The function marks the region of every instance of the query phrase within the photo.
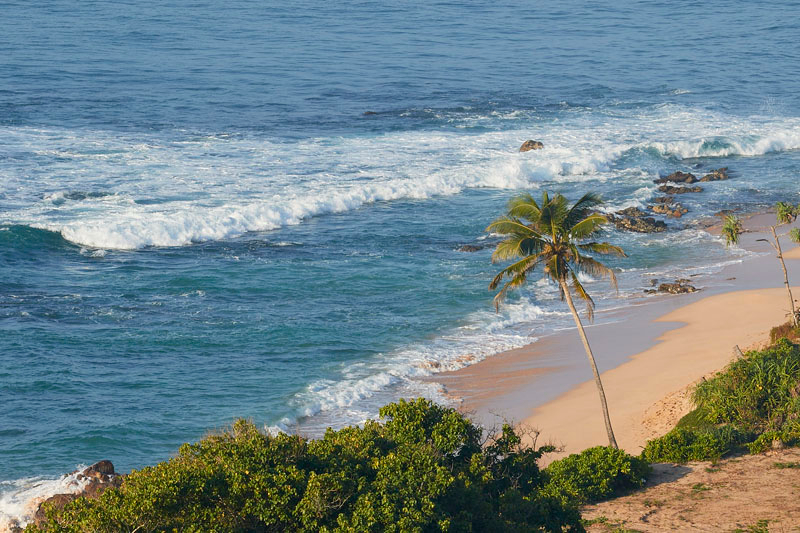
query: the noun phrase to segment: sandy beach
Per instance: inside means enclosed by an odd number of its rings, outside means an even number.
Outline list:
[[[735,345],[744,350],[764,345],[768,341],[770,328],[788,320],[789,304],[779,264],[764,238],[775,215],[756,215],[745,221],[746,233],[742,235],[741,246],[755,253],[753,257],[723,269],[707,282],[708,288],[693,294],[655,297],[616,312],[620,315],[606,324],[588,327],[587,332],[600,368],[617,441],[629,453],[638,454],[647,440],[665,433],[691,408],[689,393],[692,384],[722,368],[736,356]],[[555,333],[525,347],[498,355],[464,369],[437,377],[449,393],[462,399],[462,407],[488,426],[496,424],[499,417],[539,430],[538,444],[554,443],[564,450],[550,459],[607,442],[595,385],[590,376],[584,353],[576,332],[572,329]],[[785,237],[781,239],[790,280],[800,281],[800,250]],[[584,366],[582,382],[568,384],[581,370]],[[795,296],[800,295],[800,287],[793,287]],[[779,233],[789,231],[784,226]]]

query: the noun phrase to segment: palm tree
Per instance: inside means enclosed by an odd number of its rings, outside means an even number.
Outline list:
[[[585,302],[588,318],[592,321],[594,303],[577,276],[579,272],[608,278],[616,290],[617,284],[616,277],[611,269],[584,253],[625,255],[622,249],[605,242],[584,242],[607,223],[607,218],[595,212],[595,208],[603,202],[595,193],[588,193],[570,207],[566,198],[559,193],[550,198],[547,192],[543,192],[540,205],[530,194],[523,194],[509,200],[508,214],[497,219],[488,226],[487,231],[507,236],[495,249],[492,256],[493,262],[519,259],[499,272],[489,286],[490,291],[496,289],[504,278],[508,279],[494,298],[494,302],[497,309],[509,290],[522,286],[526,281],[528,276],[538,265],[542,265],[544,275],[558,284],[562,300],[566,301],[575,321],[592,370],[599,395],[610,447],[618,448],[613,432],[604,391],[595,360],[578,313],[573,302],[572,292]]]
[[[726,246],[733,244],[738,244],[739,240],[739,236],[743,231],[740,219],[734,215],[727,215],[724,220],[721,232],[726,241]]]

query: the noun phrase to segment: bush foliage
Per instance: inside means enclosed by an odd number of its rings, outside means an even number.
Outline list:
[[[651,462],[685,462],[693,460],[714,460],[746,445],[752,454],[770,448],[775,440],[788,445],[800,445],[800,346],[785,338],[780,338],[772,346],[760,351],[750,351],[712,378],[702,382],[696,388],[693,396],[697,409],[685,416],[671,432],[660,438],[648,442],[641,457]],[[774,328],[772,333],[776,336],[786,333],[786,328]]]
[[[677,427],[662,437],[649,441],[642,453],[642,458],[651,463],[660,463],[664,462],[683,463],[691,461],[716,460],[724,456],[748,442],[750,436],[741,432],[733,426],[727,425],[722,427],[705,429]]]
[[[558,467],[545,476],[536,462],[547,449],[523,448],[520,438],[509,425],[490,443],[482,443],[482,431],[457,412],[422,399],[386,405],[380,412],[384,422],[367,421],[363,426],[328,431],[319,441],[292,435],[267,436],[247,421],[237,421],[229,431],[181,447],[175,458],[131,473],[118,489],[107,489],[98,500],[79,498],[60,510],[48,509],[46,522],[27,531],[98,532],[210,531],[407,532],[466,531],[582,531],[576,499],[565,498],[552,484],[571,483],[570,494],[604,494],[626,485],[629,467],[624,457],[599,455],[604,464],[592,481],[577,482],[566,473],[571,467]],[[591,470],[591,458],[582,459],[582,471]],[[542,490],[548,478],[551,489]]]
[[[696,404],[704,409],[709,422],[733,424],[745,430],[760,432],[770,429],[779,429],[788,417],[800,415],[800,401],[797,396],[800,391],[800,347],[783,338],[765,350],[748,352],[744,357],[731,363],[725,370],[709,380],[699,383],[693,396]]]
[[[567,504],[572,501],[581,504],[602,500],[642,486],[650,472],[649,464],[639,458],[631,456],[621,450],[610,447],[598,446],[553,462],[543,471],[546,477],[545,492],[558,498]]]

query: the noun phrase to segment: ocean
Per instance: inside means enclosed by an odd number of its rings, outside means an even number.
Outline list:
[[[654,179],[677,170],[701,174],[727,166],[732,177],[677,199],[690,211],[661,234],[633,234],[610,229],[602,237],[623,246],[629,257],[608,259],[621,280],[618,295],[603,281],[584,278],[601,311],[639,301],[649,279],[708,275],[747,255],[704,231],[701,222],[722,209],[761,210],[779,200],[800,202],[800,76],[797,2],[630,2],[620,6],[572,1],[526,6],[516,2],[227,2],[0,2],[0,519],[15,515],[24,499],[78,466],[109,458],[121,472],[169,458],[179,446],[245,417],[272,431],[298,431],[309,435],[376,417],[380,404],[417,395],[448,402],[439,385],[415,379],[466,365],[570,325],[571,318],[553,286],[535,280],[495,314],[487,284],[500,267],[489,262],[494,237],[483,231],[515,193],[549,190],[574,199],[591,190],[604,195],[607,211],[645,206],[658,192]],[[517,152],[527,138],[544,142],[544,150]]]

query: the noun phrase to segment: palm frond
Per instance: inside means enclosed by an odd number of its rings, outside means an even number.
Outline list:
[[[489,290],[495,290],[504,277],[513,277],[521,274],[525,274],[537,265],[541,260],[540,254],[535,256],[527,256],[501,270],[493,279],[489,286]]]
[[[570,275],[572,283],[572,287],[578,297],[580,297],[586,304],[587,317],[589,321],[593,321],[594,311],[594,301],[585,290],[583,286],[574,271],[570,271]]]
[[[539,225],[542,232],[546,231],[553,239],[559,238],[566,233],[563,222],[567,215],[568,211],[566,198],[562,194],[557,194],[548,201],[546,205],[542,205],[541,210],[541,216],[539,221]]]
[[[583,251],[607,255],[615,255],[623,257],[627,257],[623,249],[619,247],[606,242],[592,242],[588,243],[583,243],[576,246]]]
[[[534,198],[528,192],[514,197],[508,202],[508,215],[512,217],[524,219],[534,224],[538,223],[541,213],[541,209]]]
[[[588,237],[598,231],[603,225],[608,223],[608,219],[604,215],[597,213],[592,213],[579,220],[571,226],[569,232],[573,239],[583,239]]]
[[[498,243],[491,257],[493,263],[501,261],[508,260],[523,256],[537,254],[542,251],[546,243],[541,239],[530,237],[521,237],[515,236]]]
[[[541,261],[541,256],[528,256],[507,267],[495,276],[489,286],[489,290],[495,290],[504,277],[510,277],[511,279],[505,283],[499,292],[495,295],[494,300],[495,307],[499,312],[499,305],[506,296],[507,292],[512,289],[522,286],[526,282],[528,272],[534,269]]]
[[[573,226],[581,221],[591,215],[597,206],[602,205],[603,201],[600,195],[592,192],[589,192],[579,199],[569,210],[565,222],[567,226]]]
[[[617,280],[613,270],[594,259],[587,256],[581,256],[579,261],[575,263],[575,268],[579,271],[586,273],[593,277],[599,277],[608,278],[611,284],[615,290],[618,290]]]
[[[516,235],[524,237],[534,237],[538,236],[538,233],[515,217],[505,216],[500,216],[487,227],[485,231],[502,235]]]

